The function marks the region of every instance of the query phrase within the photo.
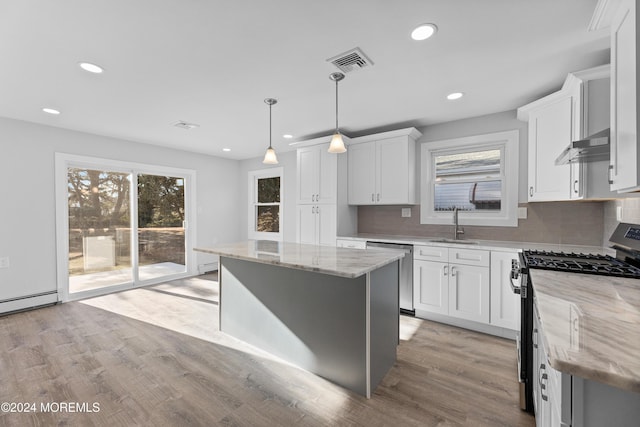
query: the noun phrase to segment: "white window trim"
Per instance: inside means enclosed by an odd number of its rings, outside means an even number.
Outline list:
[[[60,301],[65,302],[100,295],[111,292],[163,282],[171,279],[192,276],[197,274],[195,255],[193,249],[197,233],[196,228],[196,171],[194,170],[107,159],[56,152],[55,157],[55,190],[56,212],[56,240],[57,288]],[[140,173],[156,175],[168,175],[185,179],[185,235],[186,241],[185,254],[186,272],[174,275],[141,282],[135,277],[132,283],[129,283],[75,293],[70,297],[68,290],[69,277],[68,272],[69,245],[68,240],[69,229],[67,181],[67,172],[70,167],[90,168],[99,169],[107,168],[111,171],[127,173]],[[138,201],[133,198],[133,192],[130,196],[132,205]],[[131,238],[136,238],[134,233]]]
[[[502,132],[445,140],[422,143],[421,148],[421,211],[420,220],[421,224],[452,224],[452,212],[446,212],[434,211],[434,172],[433,156],[439,154],[500,148],[502,152],[502,188],[503,200],[500,211],[472,212],[459,211],[459,221],[461,225],[494,226],[505,226],[514,227],[518,225],[517,211],[518,205],[518,187],[519,175],[518,171],[519,159],[519,130],[511,130]]]
[[[284,209],[283,187],[284,185],[284,168],[279,167],[252,171],[248,171],[248,238],[254,240],[266,240],[283,241]],[[264,178],[270,178],[274,177],[280,177],[280,201],[279,224],[279,233],[267,232],[259,232],[255,230],[255,206],[257,202],[257,180]]]

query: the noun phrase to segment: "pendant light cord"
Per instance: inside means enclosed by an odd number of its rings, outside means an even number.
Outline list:
[[[272,146],[272,104],[269,104],[269,147],[271,150]]]
[[[338,80],[335,81],[336,87],[336,132],[339,132],[338,123]]]

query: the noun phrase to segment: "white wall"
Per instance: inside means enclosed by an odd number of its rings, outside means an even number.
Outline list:
[[[10,269],[0,269],[0,300],[22,295],[56,290],[56,256],[54,170],[54,157],[57,152],[196,170],[196,227],[197,235],[193,246],[206,246],[221,242],[238,241],[241,228],[238,207],[246,205],[246,200],[240,198],[241,189],[246,192],[246,187],[237,181],[239,162],[205,155],[176,150],[8,119],[0,118],[0,257],[10,257]],[[214,256],[197,253],[196,264],[210,262]]]
[[[527,150],[528,132],[527,123],[517,119],[515,110],[503,112],[438,124],[432,125],[418,129],[423,133],[418,143],[443,140],[490,133],[515,129],[519,130],[519,141],[520,145],[519,152],[519,203],[527,203],[527,195],[528,179],[527,175],[528,149]],[[420,159],[418,154],[417,159],[416,170],[421,171]],[[421,153],[418,148],[415,153]]]
[[[249,222],[247,205],[249,200],[248,189],[248,173],[251,171],[261,170],[271,168],[283,168],[283,198],[282,202],[283,236],[283,241],[296,242],[296,193],[297,155],[295,150],[286,152],[277,152],[279,164],[275,165],[266,165],[262,163],[263,157],[240,161],[238,180],[240,185],[239,192],[239,206],[243,206],[238,213],[240,225],[240,233],[239,240],[244,240],[248,239],[248,232]]]

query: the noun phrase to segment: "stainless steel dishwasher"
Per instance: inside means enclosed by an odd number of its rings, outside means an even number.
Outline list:
[[[399,304],[400,312],[404,314],[415,315],[415,311],[413,303],[413,245],[370,241],[366,241],[366,248],[380,248],[398,250],[404,251],[405,255],[400,261],[399,276]]]

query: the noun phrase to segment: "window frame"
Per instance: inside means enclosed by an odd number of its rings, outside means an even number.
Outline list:
[[[266,240],[283,241],[284,208],[284,194],[283,190],[284,182],[284,168],[278,167],[251,171],[248,172],[248,237],[252,240]],[[257,211],[257,206],[277,205],[272,203],[266,204],[262,203],[258,203],[257,193],[258,189],[258,180],[266,178],[275,178],[276,177],[280,178],[280,202],[277,204],[279,207],[279,232],[262,232],[256,231]]]
[[[421,180],[420,184],[421,198],[421,205],[420,224],[452,224],[452,212],[434,210],[435,200],[435,157],[441,155],[457,154],[467,152],[473,152],[496,149],[500,149],[501,161],[500,178],[502,182],[502,189],[501,210],[495,210],[459,211],[459,220],[461,225],[494,226],[516,227],[518,223],[517,215],[519,175],[518,171],[519,159],[519,130],[513,130],[423,143],[421,147]]]

